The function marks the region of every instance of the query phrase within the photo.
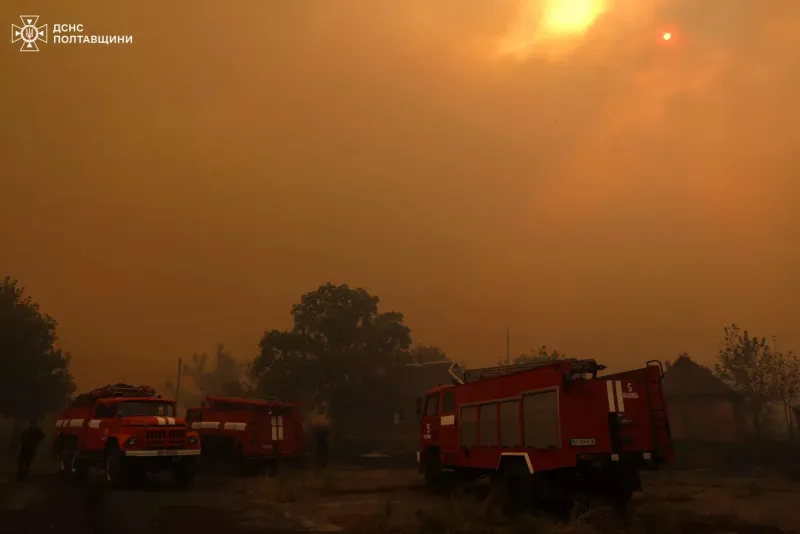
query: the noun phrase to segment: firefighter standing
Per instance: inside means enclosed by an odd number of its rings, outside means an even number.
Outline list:
[[[328,428],[323,426],[317,426],[315,434],[315,448],[316,464],[318,468],[323,469],[327,466],[329,457],[328,438]]]
[[[37,446],[45,437],[44,433],[40,428],[35,420],[31,420],[29,427],[24,430],[20,437],[20,449],[18,461],[18,478],[23,479],[30,470],[31,463],[35,455]]]

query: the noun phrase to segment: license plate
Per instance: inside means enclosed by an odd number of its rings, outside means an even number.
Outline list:
[[[177,451],[165,450],[159,450],[157,454],[159,456],[175,456],[177,455]]]
[[[596,440],[592,438],[588,438],[584,439],[571,439],[571,445],[579,447],[594,446],[596,445]]]

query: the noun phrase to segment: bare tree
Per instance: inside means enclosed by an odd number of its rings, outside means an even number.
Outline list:
[[[213,369],[209,364],[209,356],[205,353],[192,355],[191,361],[184,363],[183,371],[186,376],[192,378],[203,396],[209,395],[246,396],[247,390],[244,380],[245,367],[242,363],[234,359],[231,353],[220,343],[216,347]]]

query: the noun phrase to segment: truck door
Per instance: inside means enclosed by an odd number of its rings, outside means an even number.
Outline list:
[[[439,407],[440,394],[437,392],[428,395],[426,399],[425,405],[421,422],[421,432],[422,434],[421,447],[423,451],[429,447],[439,445],[440,420]]]
[[[272,434],[271,419],[269,411],[262,408],[255,410],[253,417],[253,435],[258,441],[261,452],[268,451],[271,453],[273,447],[272,442]]]
[[[455,391],[451,390],[442,392],[440,416],[439,418],[440,428],[439,442],[443,458],[444,465],[452,465],[455,461],[455,457],[457,437],[457,430],[455,410]]]
[[[281,411],[274,411],[270,419],[271,434],[270,439],[274,450],[279,453],[283,453],[285,451],[285,447],[283,443],[284,439],[284,427],[283,422],[284,420],[283,415],[279,415]]]
[[[281,432],[277,435],[281,441],[281,451],[283,454],[292,455],[303,452],[303,443],[304,439],[303,432],[303,423],[293,407],[283,407],[278,411],[281,415],[279,421]]]

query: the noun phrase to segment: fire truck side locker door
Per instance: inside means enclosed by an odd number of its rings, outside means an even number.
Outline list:
[[[455,391],[451,390],[449,391],[444,391],[440,400],[441,406],[439,442],[443,458],[443,464],[447,465],[451,465],[455,463],[455,459],[457,436],[457,429],[455,409]]]

